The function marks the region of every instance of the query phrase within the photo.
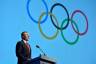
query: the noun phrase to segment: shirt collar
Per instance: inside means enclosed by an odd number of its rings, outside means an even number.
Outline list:
[[[23,41],[24,43],[28,43],[28,41],[24,40]]]

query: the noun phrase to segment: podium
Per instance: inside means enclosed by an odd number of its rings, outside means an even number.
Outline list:
[[[40,55],[40,56],[33,59],[32,58],[31,64],[56,64],[55,60],[44,55]]]

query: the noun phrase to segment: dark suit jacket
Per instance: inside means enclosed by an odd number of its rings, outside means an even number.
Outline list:
[[[31,48],[29,44],[30,50],[28,54],[27,51],[28,53],[28,49],[27,48],[29,47],[26,47],[24,42],[23,41],[22,39],[21,41],[17,42],[16,47],[16,55],[18,59],[18,64],[29,64],[28,61],[28,59],[31,59]]]

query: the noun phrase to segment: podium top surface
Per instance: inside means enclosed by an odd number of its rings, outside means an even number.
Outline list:
[[[54,59],[44,55],[40,55],[40,56],[33,59],[33,61],[40,60],[44,61],[51,62],[55,63],[57,61],[55,60]]]

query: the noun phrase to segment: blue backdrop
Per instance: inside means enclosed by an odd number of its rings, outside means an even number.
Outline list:
[[[89,26],[88,31],[85,35],[79,37],[79,41],[74,45],[70,45],[65,42],[62,37],[60,30],[56,38],[52,40],[49,40],[43,37],[39,30],[38,25],[38,24],[33,22],[28,15],[27,11],[26,6],[28,0],[0,0],[0,64],[17,64],[17,59],[15,53],[15,48],[17,41],[21,40],[20,35],[22,31],[26,31],[29,32],[30,36],[30,40],[29,42],[32,48],[32,58],[39,56],[40,52],[41,53],[35,46],[37,44],[41,46],[41,47],[48,56],[55,59],[57,63],[58,64],[96,64],[96,6],[95,0],[45,0],[46,3],[48,7],[48,11],[50,11],[51,8],[53,4],[54,4],[57,2],[62,4],[67,8],[70,18],[71,16],[73,11],[78,9],[84,12],[86,15],[88,19]],[[46,11],[45,6],[42,1],[43,0],[31,0],[29,6],[29,10],[31,15],[34,19],[38,20],[41,13]],[[56,29],[53,25],[51,21],[49,15],[45,23],[41,24],[40,24],[44,33],[49,36],[53,35],[56,31]],[[63,18],[64,20],[67,16],[66,13],[63,8],[62,8],[58,6],[54,8],[53,13],[56,17],[58,21],[59,25],[61,25]],[[76,23],[78,26],[80,32],[83,32],[86,28],[86,24],[85,19],[81,14],[77,13],[78,14],[74,16],[74,19]],[[63,31],[64,36],[66,37],[68,41],[73,41],[75,40],[77,35],[74,31],[71,25],[72,24],[69,24],[66,30]]]

